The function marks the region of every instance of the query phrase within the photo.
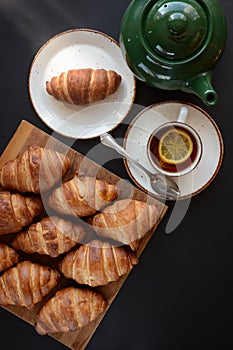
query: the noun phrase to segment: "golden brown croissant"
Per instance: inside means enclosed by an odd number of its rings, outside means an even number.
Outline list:
[[[48,301],[42,308],[37,315],[36,320],[35,328],[38,333],[42,335],[57,333],[64,333],[77,330],[87,325],[98,317],[107,307],[107,303],[100,294],[86,288],[82,289],[81,288],[67,287],[57,292],[55,296]]]
[[[88,216],[93,214],[109,203],[117,198],[118,194],[116,185],[109,184],[104,180],[97,180],[97,178],[80,175],[76,172],[71,180],[64,183],[59,187],[54,190],[48,200],[49,206],[57,212],[62,214],[75,216],[79,217]]]
[[[17,252],[12,248],[5,244],[1,242],[0,243],[0,272],[8,269],[18,262],[19,260],[19,256]]]
[[[24,306],[30,309],[36,304],[42,300],[57,284],[59,280],[60,275],[58,271],[54,270],[47,266],[42,266],[38,264],[28,261],[24,261],[19,263],[14,267],[6,271],[0,278],[0,305],[11,305]]]
[[[49,94],[53,96],[58,100],[67,102],[73,104],[79,105],[83,105],[91,102],[103,100],[106,97],[114,93],[118,88],[120,84],[121,80],[121,76],[112,70],[99,69],[93,70],[95,69],[86,68],[88,69],[81,69],[71,70],[62,73],[58,76],[52,78],[50,82],[46,81],[46,90]]]
[[[41,221],[31,225],[27,230],[22,232],[18,234],[14,241],[12,242],[12,246],[17,250],[21,250],[27,253],[34,253],[45,254],[50,256],[54,258],[68,251],[75,246],[80,243],[84,240],[85,233],[84,229],[80,225],[74,224],[70,221],[55,216],[43,218]]]
[[[126,274],[138,263],[138,259],[133,251],[131,251],[129,247],[123,246],[114,246],[106,242],[102,242],[98,240],[92,240],[89,244],[80,246],[76,251],[69,252],[60,263],[59,266],[60,271],[65,275],[65,277],[73,279],[80,284],[86,284],[92,287],[95,287],[101,285],[105,285],[112,281],[117,281],[121,276]]]
[[[137,243],[156,223],[159,218],[159,213],[157,208],[153,205],[140,201],[132,199],[124,199],[116,201],[113,205],[107,207],[100,213],[95,215],[92,223],[96,232],[102,237],[109,238],[122,243],[130,246],[133,250],[137,249]]]
[[[5,189],[12,190],[16,190],[20,192],[32,192],[38,194],[49,189],[61,179],[65,175],[69,168],[70,164],[70,160],[68,157],[61,153],[34,145],[32,145],[24,152],[14,159],[7,162],[0,170],[0,183]]]
[[[43,208],[42,202],[40,198],[33,195],[24,196],[24,195],[17,193],[12,193],[8,191],[0,191],[0,235],[5,234],[18,232],[22,230],[24,226],[31,224],[34,219],[42,212]]]

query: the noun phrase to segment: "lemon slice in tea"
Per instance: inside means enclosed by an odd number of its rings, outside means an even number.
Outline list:
[[[180,129],[172,129],[167,131],[160,139],[158,149],[159,155],[162,161],[169,164],[180,164],[186,161],[190,156],[193,150],[193,142],[191,138],[187,132]]]

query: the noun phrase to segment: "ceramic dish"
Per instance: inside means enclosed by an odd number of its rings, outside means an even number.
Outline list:
[[[181,193],[180,199],[191,197],[199,193],[207,187],[215,178],[221,166],[224,150],[223,141],[218,127],[211,117],[205,111],[194,105],[185,103],[188,107],[189,111],[186,123],[195,129],[201,138],[203,149],[202,156],[198,165],[193,171],[185,175],[178,177],[173,177],[179,186]],[[152,131],[165,122],[175,121],[183,103],[170,101],[168,102],[155,104],[145,109],[136,116],[128,128],[125,135],[124,142],[124,148],[150,171],[155,171],[148,158],[147,151],[147,143]],[[150,185],[148,176],[135,166],[125,160],[126,169],[132,179],[140,188],[153,194],[159,197],[153,190]]]
[[[57,35],[45,43],[40,49],[36,55],[32,63],[29,76],[29,95],[34,108],[39,117],[52,129],[61,134],[73,138],[86,139],[96,137],[105,132],[112,130],[122,121],[129,111],[135,98],[136,83],[133,74],[129,69],[123,58],[119,45],[116,41],[107,35],[97,31],[86,29],[77,29],[64,32]],[[103,100],[98,102],[94,102],[84,106],[79,106],[66,103],[57,100],[46,92],[45,87],[46,81],[59,74],[70,69],[78,69],[81,68],[91,68],[95,69],[102,68],[115,70],[123,78],[117,91]]]

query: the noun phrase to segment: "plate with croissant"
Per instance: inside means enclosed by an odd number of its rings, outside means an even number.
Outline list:
[[[33,106],[36,112],[46,125],[57,132],[65,136],[77,139],[87,139],[96,137],[105,132],[112,130],[121,123],[131,109],[135,96],[136,85],[135,78],[125,62],[118,43],[106,34],[101,32],[89,29],[73,29],[58,34],[46,42],[35,55],[29,73],[29,95]]]

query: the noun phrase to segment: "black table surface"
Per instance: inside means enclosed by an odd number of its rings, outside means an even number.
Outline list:
[[[232,186],[233,136],[233,90],[232,86],[233,38],[233,26],[232,22],[233,2],[229,0],[220,0],[221,4],[226,16],[228,28],[228,36],[227,45],[222,59],[214,70],[213,83],[220,99],[215,107],[207,107],[196,96],[178,91],[163,91],[151,88],[138,81],[135,102],[145,107],[160,101],[175,100],[191,102],[205,110],[216,122],[223,136],[225,151],[221,169],[213,183],[201,193],[191,199],[187,211],[177,228],[170,234],[166,234],[166,226],[173,209],[171,204],[166,215],[145,250],[138,265],[133,270],[87,347],[88,350],[129,350],[134,349],[157,350],[166,350],[183,348],[192,349],[229,349],[233,347],[233,285],[232,281],[233,255],[232,204],[233,194]],[[25,119],[50,134],[52,131],[42,122],[33,109],[28,92],[28,74],[33,57],[44,42],[58,33],[75,28],[90,28],[106,33],[118,41],[121,18],[130,1],[122,0],[65,0],[20,0],[14,1],[0,0],[1,83],[0,88],[1,109],[0,152],[4,150],[21,120]],[[0,349],[11,350],[17,348],[38,350],[42,349],[61,350],[67,348],[50,337],[39,336],[30,325],[0,308]],[[118,175],[129,180],[122,159],[116,159],[105,166]],[[75,141],[73,147],[84,155],[99,142],[99,139]],[[120,126],[111,133],[117,137],[123,137],[124,129]],[[188,202],[183,201],[184,208]]]

